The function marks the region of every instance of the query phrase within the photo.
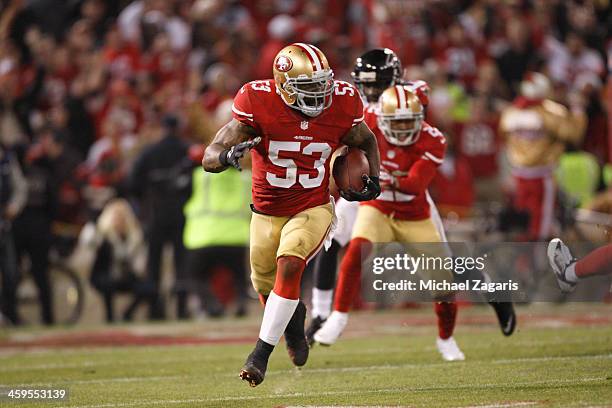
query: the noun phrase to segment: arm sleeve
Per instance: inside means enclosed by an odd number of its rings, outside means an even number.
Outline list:
[[[401,177],[397,179],[399,191],[407,194],[416,195],[421,193],[426,190],[436,174],[438,166],[443,162],[447,144],[444,136],[437,128],[426,126],[422,131],[421,137],[423,138],[424,147],[424,151],[420,159],[412,165],[407,176]]]
[[[250,84],[245,84],[237,93],[233,100],[232,109],[232,114],[233,118],[244,124],[249,126],[256,127],[255,123],[254,112],[251,102],[251,94],[250,90],[251,88]]]
[[[352,88],[354,89],[354,97],[352,98],[353,102],[352,113],[352,126],[358,125],[363,122],[365,117],[364,112],[364,108],[363,103],[356,88]]]
[[[413,195],[417,195],[425,191],[433,179],[436,174],[438,165],[430,160],[420,159],[411,168],[408,175],[397,179],[398,186],[398,190],[403,193]]]

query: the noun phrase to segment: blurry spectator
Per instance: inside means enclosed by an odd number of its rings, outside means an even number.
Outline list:
[[[232,99],[240,85],[236,80],[236,72],[230,65],[222,63],[218,63],[209,67],[204,74],[204,82],[207,87],[202,96],[202,103],[205,109],[210,112],[216,110],[220,103],[227,99]],[[271,75],[271,71],[268,75],[263,78],[267,78]],[[272,65],[269,66],[271,70]]]
[[[125,169],[122,163],[120,154],[115,150],[109,150],[101,155],[99,159],[93,167],[85,170],[88,173],[83,175],[87,178],[82,192],[87,208],[87,217],[90,222],[95,222],[102,211],[111,200],[121,195],[122,191],[122,183],[125,176]]]
[[[553,81],[567,86],[567,91],[575,88],[577,76],[589,72],[601,77],[605,72],[605,68],[602,57],[594,50],[587,47],[583,34],[573,31],[571,31],[566,34],[565,42],[561,43],[550,36],[547,42],[546,47],[548,55],[548,70]]]
[[[538,55],[537,50],[534,46],[531,40],[529,26],[517,16],[506,23],[506,31],[507,47],[496,59],[497,64],[502,78],[511,91],[513,97],[518,93],[520,82],[528,70],[535,70]]]
[[[158,88],[162,87],[167,83],[171,81],[184,79],[185,73],[184,59],[182,54],[172,49],[168,34],[162,32],[155,35],[149,54],[146,56],[147,60],[144,69],[152,75]]]
[[[454,148],[450,145],[446,152],[444,160],[432,182],[430,189],[432,197],[442,216],[447,217],[465,217],[470,215],[475,201],[474,181],[469,162],[466,158],[455,154]]]
[[[112,27],[106,32],[105,43],[103,50],[104,59],[104,63],[108,65],[108,70],[113,78],[122,79],[132,79],[140,68],[141,60],[140,52],[137,46],[121,37],[120,33],[116,27]]]
[[[586,118],[582,106],[576,105],[570,110],[559,104],[547,99],[551,92],[550,80],[541,73],[529,73],[521,85],[521,95],[504,111],[500,120],[500,130],[506,139],[508,159],[512,168],[516,188],[514,205],[517,210],[526,211],[530,215],[528,240],[548,239],[552,233],[555,198],[555,188],[553,176],[559,157],[565,149],[566,144],[577,145],[582,141],[586,124]]]
[[[289,43],[295,34],[296,22],[294,18],[288,15],[278,15],[271,19],[267,26],[269,40],[263,44],[259,56],[255,77],[264,79],[271,77],[274,58],[279,51]]]
[[[447,36],[443,43],[438,45],[437,57],[441,64],[452,79],[459,83],[466,89],[471,89],[476,78],[477,72],[477,65],[484,56],[481,50],[472,43],[467,36],[465,30],[458,22],[450,26],[447,31]]]
[[[0,142],[8,146],[26,143],[30,130],[30,117],[33,113],[37,97],[43,83],[44,71],[40,69],[26,71],[20,65],[20,56],[17,50],[10,41],[0,41]]]
[[[14,222],[14,233],[18,259],[28,256],[31,266],[31,274],[37,286],[40,302],[42,321],[46,324],[52,324],[54,320],[52,290],[52,283],[49,278],[48,263],[49,252],[52,242],[51,224],[58,217],[63,191],[63,183],[72,177],[79,160],[69,146],[65,146],[65,137],[62,133],[51,128],[46,127],[38,135],[39,142],[31,146],[26,155],[24,162],[24,173],[27,180],[28,192],[28,197],[25,208],[20,215]]]
[[[147,277],[152,283],[156,290],[156,296],[151,303],[150,318],[161,319],[165,314],[163,303],[160,292],[161,260],[165,244],[170,242],[173,246],[173,253],[175,273],[181,273],[183,253],[184,249],[182,239],[184,223],[183,206],[189,194],[190,180],[189,174],[185,174],[185,159],[187,155],[188,145],[178,137],[178,119],[174,116],[166,116],[163,121],[165,134],[161,140],[145,148],[136,159],[129,177],[128,184],[130,192],[138,198],[143,216],[147,223],[146,228],[148,240]]]
[[[118,22],[119,31],[123,39],[134,44],[142,45],[142,49],[147,49],[151,39],[156,34],[160,32],[167,32],[173,49],[178,50],[183,50],[188,46],[191,34],[191,27],[184,21],[183,17],[188,11],[182,8],[188,6],[183,2],[179,2],[179,13],[174,13],[173,8],[177,5],[177,1],[159,0],[139,0],[131,2],[119,15]]]
[[[501,142],[498,132],[498,119],[496,114],[492,111],[487,99],[483,96],[475,96],[470,101],[470,111],[469,120],[464,123],[456,123],[453,130],[453,145],[458,157],[465,159],[475,180],[476,196],[478,201],[486,202],[500,199],[501,191],[498,177],[498,157],[501,147]]]
[[[80,12],[83,24],[84,22],[93,35],[93,41],[97,49],[103,44],[104,36],[109,23],[110,11],[111,5],[114,1],[96,0],[84,0],[81,4]]]
[[[121,118],[117,116],[107,118],[102,124],[103,137],[97,140],[90,148],[87,158],[87,164],[92,169],[100,162],[102,157],[109,154],[117,155],[122,158],[129,157],[131,152],[136,145],[137,141],[134,133],[126,132],[124,125],[120,122]]]
[[[229,269],[232,274],[237,306],[236,314],[241,316],[246,313],[247,291],[247,270],[246,265],[249,236],[251,173],[247,170],[240,172],[234,169],[216,174],[203,172],[199,166],[193,171],[192,194],[184,209],[186,221],[183,238],[187,253],[186,274],[199,285],[204,308],[210,316],[217,316],[223,313],[222,305],[210,289],[210,282],[214,270],[221,268]]]
[[[19,277],[13,235],[14,229],[11,224],[20,213],[26,203],[28,191],[28,186],[15,155],[0,143],[0,268],[2,292],[0,298],[0,311],[11,323],[16,325],[20,323],[17,309],[16,296]]]
[[[78,94],[78,90],[74,90],[75,85],[73,82],[73,90],[66,99],[64,105],[57,107],[59,114],[54,123],[53,116],[51,119],[53,126],[63,130],[66,134],[68,144],[78,152],[81,158],[85,158],[89,150],[95,139],[95,129],[93,121],[89,113],[86,109],[84,96]]]
[[[101,123],[108,119],[113,120],[119,127],[119,131],[124,135],[132,135],[136,134],[143,121],[142,102],[136,96],[130,84],[126,81],[120,80],[116,80],[111,83],[108,90],[107,100],[102,110],[98,113]]]
[[[100,292],[104,300],[106,320],[108,323],[115,321],[113,302],[115,295],[119,293],[128,293],[133,295],[133,299],[122,315],[123,321],[131,321],[138,305],[155,294],[154,286],[148,281],[142,278],[143,270],[144,244],[142,232],[138,222],[127,201],[120,199],[114,199],[106,205],[97,222],[97,248],[90,279],[94,288]]]
[[[187,124],[186,129],[187,133],[191,135],[194,140],[205,144],[209,144],[220,127],[216,123],[223,124],[215,119],[213,116],[203,105],[202,100],[203,82],[202,75],[196,70],[191,70],[188,76],[186,93],[185,98],[185,108]],[[233,99],[226,99],[229,101],[233,103]]]
[[[609,156],[611,142],[609,139],[608,114],[601,97],[602,85],[602,81],[598,76],[591,72],[586,72],[578,75],[575,82],[575,87],[573,91],[578,93],[581,98],[586,102],[586,111],[588,118],[588,125],[584,140],[584,149],[594,155],[600,164],[603,164],[612,161],[612,157]]]
[[[478,67],[478,73],[473,92],[478,96],[485,98],[490,110],[498,112],[506,105],[508,100],[512,94],[501,78],[497,65],[491,60],[484,62]]]
[[[434,124],[444,132],[448,132],[452,127],[454,122],[464,122],[468,119],[469,113],[469,98],[464,88],[456,82],[448,81],[445,69],[435,61],[428,59],[425,63],[425,67],[431,90],[429,98],[430,103],[427,112],[428,118],[432,120]]]

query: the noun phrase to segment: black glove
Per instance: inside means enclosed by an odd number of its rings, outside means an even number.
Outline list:
[[[219,160],[223,166],[232,166],[240,171],[242,170],[240,165],[239,160],[243,157],[256,145],[261,141],[261,137],[257,137],[255,138],[238,144],[233,146],[229,149],[224,150],[219,156]]]
[[[374,199],[379,196],[381,192],[381,188],[379,182],[379,177],[363,175],[364,188],[358,192],[351,189],[345,192],[340,190],[341,197],[348,201],[368,201]]]

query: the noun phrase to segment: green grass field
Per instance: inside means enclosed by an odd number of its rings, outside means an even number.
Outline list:
[[[438,355],[434,343],[435,330],[433,313],[428,306],[415,310],[354,313],[344,338],[331,348],[315,347],[308,363],[301,371],[290,366],[282,341],[273,355],[264,383],[254,389],[238,379],[238,373],[258,331],[259,316],[255,311],[249,319],[198,323],[174,323],[103,327],[99,326],[47,330],[36,328],[5,331],[0,335],[0,384],[39,387],[68,387],[70,400],[59,403],[16,403],[0,402],[0,406],[15,407],[41,406],[48,407],[244,407],[353,405],[439,407],[612,406],[612,305],[574,304],[565,306],[539,305],[519,308],[519,329],[511,338],[503,338],[495,324],[492,313],[487,307],[462,308],[455,336],[466,355],[466,362],[444,363]],[[120,346],[122,336],[142,341],[142,345]],[[109,345],[91,347],[89,342]],[[201,344],[190,344],[190,339]]]

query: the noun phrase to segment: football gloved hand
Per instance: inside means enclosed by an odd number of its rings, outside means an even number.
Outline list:
[[[362,179],[364,184],[364,188],[360,191],[355,191],[351,189],[347,191],[340,191],[340,195],[347,201],[368,201],[376,198],[381,193],[381,189],[379,181],[379,177],[363,175]]]
[[[239,160],[243,157],[255,146],[261,141],[261,137],[257,137],[251,140],[245,141],[233,146],[229,149],[224,150],[220,155],[219,159],[221,163],[225,166],[232,166],[241,171],[242,169],[240,165]]]

